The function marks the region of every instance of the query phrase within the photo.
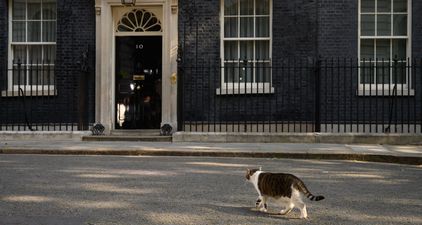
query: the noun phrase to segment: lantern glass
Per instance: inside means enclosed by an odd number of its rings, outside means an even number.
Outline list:
[[[136,1],[137,0],[121,0],[122,4],[125,5],[135,5]]]

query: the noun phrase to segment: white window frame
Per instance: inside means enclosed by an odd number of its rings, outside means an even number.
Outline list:
[[[407,0],[407,13],[392,13],[393,9],[393,0],[391,0],[391,12],[388,13],[384,12],[378,13],[377,4],[378,0],[373,0],[375,3],[375,25],[374,36],[361,36],[361,16],[367,14],[374,14],[372,13],[362,13],[361,2],[363,0],[358,0],[358,60],[357,65],[359,66],[358,77],[358,90],[357,94],[361,96],[387,96],[391,95],[404,96],[413,96],[416,92],[411,88],[412,84],[412,77],[407,68],[407,66],[411,65],[412,35],[412,0]],[[391,80],[392,75],[390,71],[390,83],[386,84],[363,84],[361,80],[361,62],[364,62],[361,58],[361,39],[370,40],[381,40],[390,40],[390,49],[393,40],[402,39],[407,40],[406,52],[406,83],[394,85]],[[378,26],[377,19],[377,14],[400,14],[407,15],[407,36],[394,36],[393,31],[394,21],[391,19],[391,36],[378,36],[377,31]],[[394,56],[392,51],[390,51],[390,60],[386,59],[383,61],[391,67],[393,63]],[[372,63],[382,62],[380,58],[375,62],[376,59],[372,59]],[[378,78],[375,71],[374,75],[374,79]],[[366,59],[365,63],[369,63],[370,61]],[[376,55],[376,50],[374,50],[374,54]],[[375,44],[373,48],[376,48]]]
[[[25,20],[13,20],[13,0],[9,0],[8,15],[8,78],[7,91],[2,91],[1,96],[5,97],[7,96],[11,97],[20,95],[19,90],[21,87],[24,91],[24,94],[30,96],[56,95],[56,89],[55,84],[49,85],[32,85],[27,82],[24,84],[13,85],[13,70],[17,65],[13,63],[14,57],[13,50],[13,46],[18,46],[20,45],[29,47],[30,46],[36,46],[55,45],[56,47],[56,42],[27,42],[28,30],[28,25],[25,26],[26,31],[25,34],[25,42],[13,42],[13,21],[22,21],[27,22],[33,20],[28,20],[27,16],[28,14],[28,6],[26,6],[25,16]],[[28,63],[20,65],[24,68],[27,66],[38,66],[43,67],[43,66],[55,68],[55,62],[49,64],[43,63],[38,64],[34,63],[26,62]],[[40,20],[35,20],[40,22],[40,28],[42,32],[43,20],[44,21],[56,21],[56,27],[57,25],[57,10],[56,13],[56,20],[46,20],[42,18],[42,13]],[[26,58],[29,59],[28,51],[26,49]],[[27,81],[29,78],[29,74],[26,75]],[[40,49],[44,52],[44,47]],[[56,39],[57,37],[57,28],[56,30]],[[42,0],[41,2],[41,10],[42,8]],[[25,4],[28,4],[27,0]],[[43,52],[42,53],[41,53],[43,58]],[[40,35],[42,35],[41,31]],[[25,72],[29,73],[29,71]]]
[[[226,38],[225,35],[224,18],[225,20],[225,8],[224,6],[225,0],[220,0],[220,55],[222,68],[221,69],[221,77],[220,88],[216,89],[216,95],[239,94],[265,94],[274,93],[274,89],[272,86],[272,62],[273,28],[273,0],[269,0],[269,7],[270,5],[269,14],[269,37],[244,37]],[[256,67],[256,63],[262,62],[270,64],[270,82],[245,82],[240,82],[240,86],[238,82],[224,82],[225,78],[225,70],[224,66],[226,61],[224,57],[224,45],[225,41],[261,41],[269,41],[269,60],[261,60],[257,61],[255,55],[255,45],[254,48],[254,54],[253,59],[254,69]],[[255,13],[256,9],[255,0],[254,3],[254,35],[255,33],[256,23],[256,19],[257,15]],[[238,29],[240,29],[240,18],[237,25]],[[253,71],[253,79],[255,79],[255,69]],[[240,57],[240,48],[238,48],[238,56]],[[240,3],[238,6],[238,12],[240,12]],[[240,63],[243,61],[240,58]],[[240,64],[240,69],[242,67]],[[240,16],[236,15],[238,17]]]

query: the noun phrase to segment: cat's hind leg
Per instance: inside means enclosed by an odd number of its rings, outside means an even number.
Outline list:
[[[290,203],[288,204],[287,204],[286,208],[281,210],[280,213],[280,215],[286,215],[290,213],[294,207],[295,206],[291,203]]]
[[[307,219],[308,217],[307,212],[306,205],[303,201],[302,194],[297,190],[293,188],[292,189],[292,202],[294,206],[295,207],[296,207],[300,210],[301,214],[300,218],[303,219],[301,218]]]
[[[300,219],[301,218],[307,219],[308,218],[306,206],[303,202],[296,202],[295,206],[298,207],[301,213]]]

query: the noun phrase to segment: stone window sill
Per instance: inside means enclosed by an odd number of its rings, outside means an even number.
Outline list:
[[[387,96],[391,96],[396,97],[394,96],[400,97],[415,96],[415,90],[413,89],[399,89],[394,91],[392,90],[363,90],[361,89],[356,91],[358,96],[367,97]]]
[[[56,96],[57,94],[57,90],[53,89],[54,90],[37,90],[39,91],[33,90],[24,90],[23,92],[26,97],[43,96]],[[11,90],[13,91],[8,90],[6,91],[1,91],[1,97],[21,97],[21,93],[17,90]]]
[[[258,87],[260,88],[254,87],[250,88],[217,88],[216,90],[216,94],[219,95],[234,95],[249,94],[253,95],[254,94],[273,94],[274,92],[274,87],[268,88],[264,88]]]

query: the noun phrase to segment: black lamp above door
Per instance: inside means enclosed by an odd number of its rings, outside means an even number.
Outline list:
[[[130,6],[134,6],[136,4],[136,0],[121,0],[121,3],[124,5]]]

